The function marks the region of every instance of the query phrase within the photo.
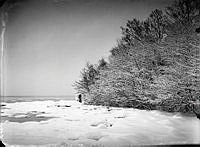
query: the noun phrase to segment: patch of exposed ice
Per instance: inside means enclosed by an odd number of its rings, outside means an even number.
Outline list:
[[[22,118],[28,116],[24,114],[20,114],[22,115],[16,115],[13,117],[18,118]]]
[[[97,131],[98,132],[90,132],[85,134],[85,137],[89,139],[91,139],[97,141],[101,139],[101,138],[105,136],[105,134],[104,136],[101,132]]]
[[[96,127],[101,124],[107,123],[106,122],[106,118],[105,120],[97,121],[91,123],[90,125]]]

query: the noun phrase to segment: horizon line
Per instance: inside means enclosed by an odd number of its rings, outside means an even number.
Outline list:
[[[48,97],[52,96],[50,97],[54,96],[58,97],[71,96],[75,96],[73,95],[21,95],[23,96],[19,95],[7,95],[9,96],[5,95],[4,96],[0,96],[1,97]]]

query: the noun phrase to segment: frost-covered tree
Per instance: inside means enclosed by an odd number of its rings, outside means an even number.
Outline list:
[[[127,42],[127,44],[131,45],[135,43],[133,42],[136,40],[143,42],[147,42],[154,43],[159,41],[163,38],[163,34],[166,33],[167,21],[166,17],[161,10],[155,9],[157,10],[152,11],[148,18],[144,21],[141,21],[137,19],[128,20],[128,21],[125,27],[121,27],[123,36],[122,39]]]
[[[144,109],[151,109],[150,107],[148,108],[148,105],[146,105],[148,98],[144,96],[144,89],[148,88],[148,80],[140,78],[139,77],[138,75],[134,75],[127,72],[113,69],[108,69],[110,70],[105,70],[101,72],[101,74],[100,78],[96,81],[94,85],[91,85],[90,90],[91,88],[90,95],[91,97],[87,100],[85,101],[89,104],[102,105],[110,106],[127,107],[131,107]]]
[[[82,70],[80,80],[75,82],[73,86],[74,86],[77,91],[77,93],[83,94],[87,94],[91,91],[90,90],[89,86],[95,83],[96,77],[97,79],[98,72],[95,67],[94,65],[87,63],[85,68]]]
[[[90,91],[88,92],[89,96],[86,100],[87,104],[114,106],[132,107],[142,109],[161,109],[167,111],[191,112],[195,108],[190,106],[192,105],[196,107],[200,100],[200,30],[200,16],[197,10],[199,9],[198,1],[194,0],[189,1],[183,0],[179,0],[167,8],[165,13],[160,10],[154,10],[146,20],[142,21],[135,19],[129,20],[126,25],[122,29],[122,37],[117,42],[116,46],[111,49],[108,63],[102,62],[98,65],[107,65],[96,72],[98,73],[94,82],[89,87]]]

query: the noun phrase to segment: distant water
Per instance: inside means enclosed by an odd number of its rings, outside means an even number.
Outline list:
[[[2,97],[1,95],[1,102],[11,103],[20,102],[26,102],[39,101],[54,100],[52,101],[67,100],[73,100],[76,98],[73,96],[4,96]]]

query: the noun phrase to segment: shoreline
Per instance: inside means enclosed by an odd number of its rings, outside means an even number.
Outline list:
[[[76,103],[77,99],[76,101],[74,97],[73,99],[71,95],[70,97],[72,98],[64,99],[60,99],[59,95],[58,98],[56,95],[56,98],[52,96],[50,97],[43,96],[35,99],[35,96],[34,99],[14,100],[9,100],[6,102],[1,101],[1,110],[6,109],[7,109],[5,105],[4,107],[5,103],[9,103],[7,104],[11,103],[26,102],[42,101],[49,101],[58,102],[63,100],[66,101],[64,100],[69,101],[75,101]],[[168,113],[172,114],[179,113],[181,115],[188,117],[196,117],[196,115],[192,112],[178,112],[180,111],[175,112],[171,112],[158,109],[153,109],[151,110],[147,109],[131,108],[131,109],[145,110],[148,111],[155,111],[153,110],[159,111],[164,113]],[[110,108],[122,108],[124,109],[129,108],[131,107],[119,107],[109,106],[109,109]],[[81,103],[81,104],[91,106],[97,106],[108,107],[103,105],[93,105]],[[42,98],[49,98],[47,99],[40,99]],[[19,97],[21,97],[20,95]]]

